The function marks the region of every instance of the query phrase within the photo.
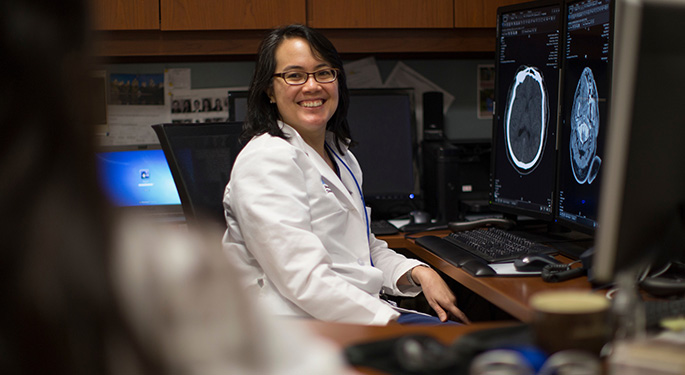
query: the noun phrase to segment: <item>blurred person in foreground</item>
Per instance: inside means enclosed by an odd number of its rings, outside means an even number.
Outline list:
[[[296,332],[270,316],[263,316],[234,280],[233,273],[212,233],[189,233],[183,228],[173,228],[115,215],[97,186],[94,135],[83,109],[90,105],[88,92],[89,50],[88,4],[79,0],[5,0],[0,3],[0,34],[4,77],[0,84],[0,124],[2,131],[0,154],[0,211],[2,215],[0,277],[2,304],[0,311],[0,374],[339,374],[346,371],[338,351],[301,331]],[[33,102],[45,103],[41,109],[33,108]]]

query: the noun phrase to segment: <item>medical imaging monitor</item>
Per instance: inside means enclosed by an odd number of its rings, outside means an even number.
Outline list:
[[[575,0],[565,2],[565,35],[562,56],[562,84],[559,138],[557,200],[558,204],[557,217],[559,223],[566,227],[593,235],[597,224],[599,192],[604,168],[602,164],[605,157],[604,147],[607,134],[611,86],[613,35],[613,0]]]
[[[595,279],[601,282],[610,282],[635,274],[647,265],[680,260],[685,256],[685,118],[682,107],[685,97],[685,39],[681,37],[685,18],[685,2],[669,0],[617,0],[616,64],[606,151],[606,161],[600,194],[599,223],[596,234],[595,255],[592,268]]]
[[[498,8],[495,68],[496,72],[495,93],[496,102],[493,123],[493,144],[491,173],[490,204],[492,208],[509,214],[529,216],[549,221],[553,220],[554,197],[556,173],[556,140],[561,46],[563,19],[561,1],[535,1]]]

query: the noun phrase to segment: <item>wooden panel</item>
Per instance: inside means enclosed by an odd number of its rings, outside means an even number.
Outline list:
[[[326,0],[309,0],[307,4],[308,17],[307,21],[309,26],[317,28],[450,28],[454,26],[453,13],[453,0]]]
[[[159,0],[92,0],[93,10],[94,28],[100,30],[142,30],[159,29]]]
[[[101,57],[192,56],[211,56],[254,55],[264,34],[264,30],[236,30],[234,31],[179,31],[175,32],[153,31],[139,31],[135,32],[115,31],[97,33],[97,55]],[[495,46],[494,29],[414,29],[410,30],[392,29],[353,30],[321,30],[332,42],[340,53],[467,53],[475,52],[493,53]]]
[[[252,55],[257,54],[258,46],[263,37],[263,31],[246,30],[242,31],[197,31],[189,32],[185,31],[173,32],[156,31],[138,32],[102,32],[96,34],[96,55],[100,57],[142,57],[205,56]]]
[[[252,0],[205,0],[201,1],[189,0],[160,0],[161,30],[205,30],[270,29],[284,24],[295,23],[305,24],[306,20],[306,11],[305,0],[280,0],[276,1]]]
[[[454,0],[454,11],[455,27],[480,28],[496,28],[496,12],[498,7],[508,5],[525,2],[528,0]]]
[[[391,29],[351,30],[321,30],[331,41],[340,53],[442,53],[465,52],[494,52],[495,46],[495,35],[494,30],[486,29],[416,29],[409,30]]]

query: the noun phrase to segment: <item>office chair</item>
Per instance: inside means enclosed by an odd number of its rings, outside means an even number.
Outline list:
[[[195,225],[200,220],[209,220],[225,226],[225,221],[222,202],[224,190],[229,180],[233,163],[242,147],[239,141],[239,137],[242,131],[242,122],[223,122],[219,123],[187,123],[158,124],[152,126],[161,144],[179,194],[184,214],[188,225]]]

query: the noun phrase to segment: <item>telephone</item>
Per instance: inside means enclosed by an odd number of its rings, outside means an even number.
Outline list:
[[[592,259],[594,252],[594,248],[592,247],[583,252],[580,257],[580,260],[566,264],[552,264],[544,266],[541,272],[542,281],[553,283],[551,282],[559,282],[568,280],[585,275],[587,275],[590,282],[592,282],[592,275],[591,271],[592,263]],[[582,267],[574,268],[570,267],[578,262],[582,262]]]

